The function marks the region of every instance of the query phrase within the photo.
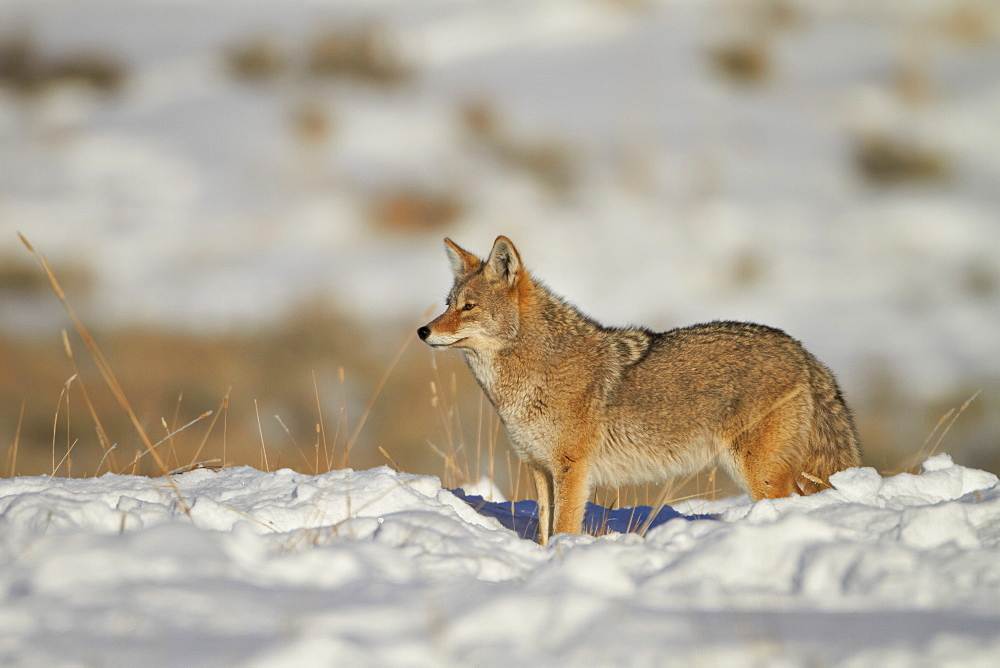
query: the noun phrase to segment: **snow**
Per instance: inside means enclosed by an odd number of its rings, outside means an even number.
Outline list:
[[[716,518],[670,520],[644,535],[558,536],[546,549],[476,512],[432,477],[398,473],[385,467],[366,471],[339,470],[315,477],[286,470],[267,473],[248,468],[194,471],[159,480],[111,474],[89,479],[19,478],[0,480],[0,662],[6,665],[470,665],[548,664],[711,665],[995,665],[1000,659],[1000,486],[996,475],[955,465],[946,454],[926,460],[919,475],[881,476],[871,469],[852,469],[833,476],[831,489],[809,497],[751,502],[739,497],[715,503]],[[677,507],[684,512],[705,512],[690,501]]]

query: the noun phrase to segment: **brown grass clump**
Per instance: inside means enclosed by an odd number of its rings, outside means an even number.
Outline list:
[[[31,89],[37,80],[37,56],[33,39],[25,31],[0,37],[0,84],[13,90],[24,91]]]
[[[126,79],[126,69],[122,62],[109,54],[95,48],[84,50],[57,58],[47,58],[39,51],[32,35],[24,30],[0,37],[0,85],[11,89],[18,93],[28,95],[60,83],[74,83],[86,86],[105,94],[115,93]]]
[[[981,0],[977,2],[973,1],[958,4],[945,16],[942,23],[945,33],[961,44],[977,46],[988,44],[995,37],[997,24],[1000,13],[995,5],[988,0]]]
[[[70,57],[52,62],[45,73],[48,81],[55,83],[66,82],[83,84],[103,93],[113,93],[119,89],[125,78],[125,71],[123,65],[110,55],[96,50],[77,53]]]
[[[950,177],[950,163],[943,151],[919,144],[881,135],[869,136],[859,138],[855,151],[855,161],[860,172],[867,181],[875,185],[884,186],[906,183],[921,183],[928,184],[944,182]]]
[[[457,197],[453,195],[407,188],[377,197],[374,207],[373,220],[376,227],[389,231],[431,231],[445,228],[453,224],[462,214],[464,207]]]
[[[33,263],[28,263],[15,255],[0,256],[0,294],[30,296],[47,295],[51,289],[49,282]],[[64,263],[57,266],[60,282],[68,293],[87,294],[92,287],[93,279],[91,271],[86,267],[77,263]]]
[[[375,23],[351,28],[336,28],[327,30],[315,38],[309,49],[307,57],[307,69],[312,75],[320,77],[340,77],[383,85],[401,83],[413,74],[394,47],[386,30]]]
[[[507,166],[529,174],[554,194],[565,195],[577,182],[578,155],[568,143],[557,138],[547,137],[519,137],[507,127],[494,104],[485,100],[472,100],[463,105],[459,112],[460,121],[468,137],[491,156]]]
[[[223,58],[231,74],[238,79],[251,82],[268,82],[288,75],[297,81],[346,80],[380,86],[391,86],[409,81],[414,75],[413,70],[396,47],[390,31],[382,25],[373,22],[359,25],[339,25],[318,31],[311,40],[298,48],[283,44],[281,40],[264,35],[249,37],[235,43],[224,51]]]
[[[712,40],[706,55],[714,71],[729,83],[747,87],[757,87],[769,82],[775,75],[775,45],[782,36],[801,24],[801,9],[794,0],[753,0],[755,1],[726,5],[718,25],[712,25],[718,35]]]
[[[726,44],[721,44],[709,50],[709,56],[715,70],[726,79],[739,84],[751,84],[755,85],[763,83],[769,79],[773,68],[771,53],[767,43],[762,40],[739,40]]]
[[[304,145],[319,145],[328,140],[334,133],[336,125],[332,110],[325,104],[317,100],[308,100],[301,103],[292,110],[291,118],[292,126],[296,135]]]
[[[281,49],[274,40],[261,36],[244,40],[230,47],[224,55],[229,71],[238,78],[249,81],[264,81],[272,79],[287,71],[289,67],[289,58]]]

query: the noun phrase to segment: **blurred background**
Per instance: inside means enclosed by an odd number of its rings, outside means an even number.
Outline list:
[[[529,494],[495,418],[458,355],[433,354],[411,335],[442,307],[451,279],[442,244],[444,235],[483,255],[501,232],[514,240],[529,268],[586,312],[608,324],[642,324],[659,330],[718,318],[759,321],[788,330],[838,374],[859,425],[868,466],[903,471],[936,445],[964,465],[1000,470],[1000,5],[992,0],[872,3],[862,0],[256,0],[133,2],[122,0],[25,0],[0,4],[0,458],[2,474],[157,472],[134,428],[104,383],[20,233],[48,258],[72,305],[96,339],[143,426],[171,468],[202,462],[318,470],[388,464],[458,483],[487,473],[518,497]],[[958,407],[980,391],[947,432]]]

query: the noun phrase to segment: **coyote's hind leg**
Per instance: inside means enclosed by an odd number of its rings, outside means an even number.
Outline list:
[[[735,437],[732,448],[736,466],[742,475],[751,498],[755,501],[765,498],[777,498],[803,493],[801,472],[808,468],[808,452],[813,406],[809,392],[798,392],[783,401],[749,428]]]

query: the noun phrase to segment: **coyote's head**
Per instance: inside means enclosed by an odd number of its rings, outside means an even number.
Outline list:
[[[509,239],[500,235],[496,240],[488,259],[484,261],[460,247],[449,239],[444,239],[455,281],[447,299],[445,312],[418,330],[418,336],[433,348],[452,348],[484,352],[497,351],[516,337],[519,326],[519,290],[530,280],[524,270],[517,250]]]

